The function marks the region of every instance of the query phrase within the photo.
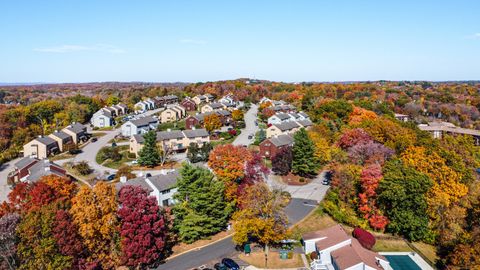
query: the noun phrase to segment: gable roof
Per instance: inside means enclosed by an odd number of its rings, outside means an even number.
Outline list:
[[[122,187],[130,185],[133,186],[138,186],[142,188],[148,192],[152,192],[153,190],[147,182],[146,182],[144,177],[137,177],[139,178],[135,178],[125,181],[127,182],[119,182],[115,184],[115,188],[118,193],[120,191]]]
[[[14,164],[14,168],[15,167],[20,170],[21,169],[33,163],[38,161],[38,159],[33,158],[29,157],[25,157],[23,158]]]
[[[62,131],[56,131],[50,134],[52,135],[63,140],[66,139],[71,138],[71,135],[68,134]]]
[[[159,120],[155,118],[150,116],[144,116],[146,117],[142,117],[132,120],[130,120],[130,124],[131,123],[137,127],[146,126],[152,123],[157,123],[158,121]]]
[[[209,106],[213,109],[217,109],[224,108],[224,104],[222,103],[214,102],[216,103],[211,103],[204,106]]]
[[[276,117],[283,121],[284,120],[290,119],[290,115],[289,115],[285,113],[277,113],[272,116],[270,117]]]
[[[179,172],[180,171],[176,170],[174,171],[166,174],[162,174],[156,175],[149,177],[147,177],[150,181],[155,187],[157,190],[162,191],[167,190],[173,188],[176,184],[177,180],[180,176]]]
[[[160,141],[174,139],[184,138],[184,134],[179,130],[173,130],[171,131],[163,131],[157,132],[157,141]]]
[[[341,225],[337,224],[323,230],[305,234],[301,237],[305,240],[321,239],[315,242],[318,251],[321,251],[332,246],[345,241],[350,240],[350,236],[346,232]]]
[[[313,125],[312,121],[307,119],[303,119],[305,120],[298,120],[297,123],[304,127],[308,127]]]
[[[38,181],[41,177],[52,174],[57,175],[63,177],[66,175],[60,172],[65,170],[62,167],[55,163],[51,162],[47,159],[43,159],[45,160],[37,160],[37,161],[33,166],[28,169],[29,173],[29,174],[26,178],[27,181],[33,182]],[[52,171],[52,167],[57,168],[53,170]]]
[[[72,123],[72,124],[66,127],[65,129],[66,129],[73,132],[77,134],[84,132],[86,129],[87,128],[83,125],[79,123]]]
[[[56,144],[56,141],[53,139],[47,136],[42,136],[44,137],[39,137],[35,139],[33,139],[41,143],[42,144],[49,146],[48,145]]]
[[[294,141],[292,136],[291,136],[287,134],[283,134],[278,136],[272,137],[269,139],[268,140],[273,144],[278,147],[282,146],[287,145],[293,144]]]
[[[378,259],[382,260],[387,261],[385,257],[367,249],[363,248],[356,238],[352,238],[351,241],[352,241],[350,245],[345,246],[333,251],[330,253],[337,266],[341,269],[346,269],[353,266],[358,264],[363,263],[375,269],[381,270],[385,269],[378,263]]]
[[[191,130],[184,130],[183,132],[185,136],[185,137],[189,138],[204,137],[209,135],[206,129],[193,129]]]
[[[281,130],[282,131],[292,130],[292,129],[300,127],[296,122],[291,121],[289,122],[283,122],[279,124],[275,124],[272,126],[275,126]]]

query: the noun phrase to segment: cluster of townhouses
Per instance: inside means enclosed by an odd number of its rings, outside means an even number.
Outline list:
[[[171,104],[177,104],[179,100],[178,96],[174,95],[168,95],[164,96],[158,96],[153,98],[149,98],[138,102],[134,105],[135,111],[137,113],[143,113],[147,111],[156,109],[157,108],[161,108]]]
[[[77,145],[88,140],[91,135],[87,133],[87,129],[84,125],[77,123],[73,123],[66,127],[61,130],[58,130],[47,136],[40,136],[32,140],[23,146],[23,153],[24,157],[34,157],[39,159],[43,159],[61,152],[67,150],[69,146]]]
[[[128,112],[128,108],[126,105],[119,103],[121,104],[114,105],[109,107],[105,107],[94,113],[90,121],[91,124],[95,127],[101,128],[106,127],[110,127],[115,125],[115,117],[122,115],[124,115]]]
[[[173,130],[169,129],[166,131],[161,131],[156,133],[157,143],[162,150],[167,151],[171,151],[176,152],[185,151],[190,144],[195,144],[201,147],[206,143],[210,142],[210,138],[208,132],[204,129],[196,129],[194,128],[190,130]],[[131,136],[129,145],[130,147],[130,152],[136,154],[138,157],[138,153],[143,146],[144,140],[143,135],[138,134]]]
[[[218,115],[221,122],[223,126],[227,126],[231,124],[233,121],[231,112],[227,110],[216,110],[218,111],[214,111],[202,113],[196,113],[198,114],[188,116],[185,121],[186,121],[186,129],[199,128],[204,127],[204,121],[206,116],[209,116],[214,114]]]
[[[447,134],[452,135],[464,135],[471,136],[474,140],[475,145],[480,145],[480,131],[478,130],[458,127],[451,123],[443,121],[433,121],[426,124],[422,124],[418,125],[419,129],[428,132],[432,134],[433,138],[439,139],[443,137],[443,136]]]

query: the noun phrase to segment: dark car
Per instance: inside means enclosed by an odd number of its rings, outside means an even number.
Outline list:
[[[222,263],[217,263],[214,265],[214,269],[217,270],[228,270],[227,266],[226,266]]]
[[[223,260],[222,258],[222,263],[226,266],[227,266],[228,269],[233,270],[240,270],[240,268],[238,264],[233,260],[229,258],[224,258]]]
[[[111,181],[115,179],[116,175],[114,174],[112,174],[108,176],[107,179],[109,181]]]
[[[96,137],[92,137],[91,140],[91,142],[96,142],[97,140],[97,138]]]

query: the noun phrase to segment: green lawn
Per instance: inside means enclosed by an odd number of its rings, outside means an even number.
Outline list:
[[[123,145],[121,146],[117,146],[122,157],[120,160],[116,161],[108,159],[106,160],[102,160],[102,149],[106,148],[108,147],[104,147],[97,153],[96,158],[96,162],[106,167],[117,169],[124,164],[130,161],[133,161],[134,159],[128,157],[129,150],[129,146],[127,145]]]

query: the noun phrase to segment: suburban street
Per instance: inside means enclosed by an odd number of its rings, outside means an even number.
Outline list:
[[[242,131],[240,135],[236,137],[234,141],[231,143],[234,145],[250,145],[254,140],[254,136],[252,139],[248,139],[248,136],[252,134],[254,135],[258,130],[258,126],[254,124],[257,118],[258,106],[255,104],[251,104],[250,108],[244,115],[245,127]]]
[[[7,177],[8,175],[13,169],[14,164],[20,160],[22,158],[19,158],[12,160],[1,165],[0,170],[0,203],[7,200],[7,196],[10,191],[10,187],[7,184]]]

